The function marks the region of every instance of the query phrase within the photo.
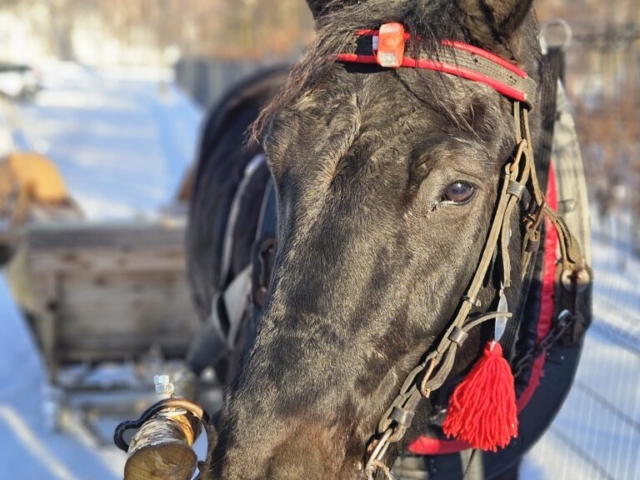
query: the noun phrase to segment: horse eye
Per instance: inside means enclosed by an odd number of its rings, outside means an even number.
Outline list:
[[[458,181],[449,185],[446,189],[443,196],[443,201],[449,202],[457,204],[463,204],[469,201],[475,192],[475,188],[471,185],[465,182]]]

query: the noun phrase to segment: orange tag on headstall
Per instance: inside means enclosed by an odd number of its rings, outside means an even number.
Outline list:
[[[376,59],[379,65],[383,67],[394,68],[398,68],[402,65],[405,47],[405,35],[404,26],[399,23],[388,23],[382,25],[379,30],[377,46]]]

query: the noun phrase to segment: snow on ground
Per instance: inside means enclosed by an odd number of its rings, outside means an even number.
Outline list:
[[[168,204],[188,166],[193,161],[202,111],[173,85],[162,72],[156,81],[149,80],[149,75],[104,74],[64,63],[58,68],[45,71],[43,82],[48,87],[38,95],[33,103],[25,103],[20,107],[18,116],[24,133],[23,148],[32,147],[53,159],[59,167],[70,189],[90,218],[97,220],[130,218],[134,216],[154,216],[160,206]]]
[[[45,370],[23,320],[10,295],[4,278],[0,278],[0,317],[2,321],[0,332],[0,424],[0,480],[29,480],[33,479],[52,480],[112,480],[120,478],[124,459],[107,460],[114,455],[106,451],[104,455],[88,443],[70,435],[53,434],[44,427],[43,402],[43,387],[46,381]]]
[[[38,95],[35,103],[21,105],[17,115],[25,131],[15,132],[14,141],[19,145],[32,146],[52,157],[60,167],[71,189],[93,220],[152,217],[160,206],[168,203],[193,155],[202,113],[165,78],[155,81],[126,78],[67,67],[58,78],[48,78],[49,89]],[[595,322],[588,334],[575,386],[551,428],[526,459],[522,471],[523,480],[637,480],[640,476],[639,456],[640,450],[640,259],[630,257],[627,239],[604,237],[598,227],[594,236],[595,304]],[[45,369],[23,320],[10,296],[4,279],[0,278],[0,434],[0,480],[116,480],[122,478],[125,456],[110,445],[97,445],[81,430],[59,434],[50,433],[44,426],[43,389],[46,379]]]
[[[522,472],[526,480],[550,479],[583,480],[638,480],[640,476],[640,340],[640,259],[631,255],[628,235],[604,235],[603,225],[595,224],[593,239],[593,268],[595,272],[594,293],[594,321],[588,333],[575,383],[563,407],[548,432],[527,457]],[[630,231],[621,224],[615,226],[613,232]]]

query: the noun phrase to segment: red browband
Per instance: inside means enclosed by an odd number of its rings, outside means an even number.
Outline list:
[[[377,64],[386,68],[406,67],[433,70],[457,76],[487,85],[508,98],[525,103],[532,109],[536,94],[536,84],[524,71],[498,56],[474,46],[454,41],[443,41],[440,48],[434,56],[437,60],[430,58],[411,58],[403,56],[406,42],[411,39],[411,35],[405,32],[402,23],[382,24],[380,30],[361,30],[356,33],[356,38],[371,37],[370,52],[360,53],[357,46],[355,52],[338,54],[337,61],[348,63]]]

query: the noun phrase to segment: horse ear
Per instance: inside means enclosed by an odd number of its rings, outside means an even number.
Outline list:
[[[459,7],[467,16],[466,26],[469,28],[472,34],[482,41],[490,41],[499,38],[508,39],[518,28],[522,24],[532,7],[533,0],[456,0]]]
[[[329,3],[331,3],[331,0],[307,0],[307,3],[310,9],[314,19],[317,19],[320,14],[324,11]]]

